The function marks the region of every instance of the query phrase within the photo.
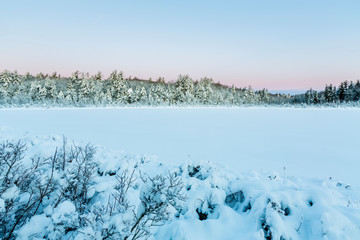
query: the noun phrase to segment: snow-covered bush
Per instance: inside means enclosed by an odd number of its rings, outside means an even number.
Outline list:
[[[176,172],[166,176],[158,175],[146,179],[142,178],[143,183],[144,183],[140,191],[140,198],[141,202],[137,209],[136,220],[131,229],[132,239],[137,239],[143,236],[149,236],[151,232],[149,229],[152,226],[159,226],[172,219],[175,215],[180,213],[182,208],[182,203],[186,198],[183,192],[183,184],[181,181],[180,177],[176,176]]]
[[[64,144],[61,154],[56,148],[52,157],[32,156],[30,162],[25,157],[26,145],[19,141],[17,142],[5,142],[0,145],[0,198],[3,205],[2,210],[0,213],[1,218],[0,237],[7,239],[13,238],[14,232],[35,215],[51,211],[53,214],[54,231],[56,231],[56,226],[60,226],[64,230],[60,233],[65,233],[70,229],[74,229],[74,226],[81,225],[83,220],[81,215],[85,212],[87,203],[89,199],[89,190],[96,164],[91,160],[95,150],[89,146],[83,148],[75,146],[71,147],[69,152],[67,152]],[[61,214],[66,211],[70,205],[76,207],[76,217],[72,216],[71,220],[63,222],[64,218]],[[63,203],[67,203],[65,207]]]
[[[153,226],[161,225],[176,215],[181,209],[180,202],[185,199],[182,193],[183,186],[179,177],[174,174],[158,175],[151,177],[146,174],[142,177],[139,167],[133,166],[122,170],[118,168],[110,170],[104,174],[98,162],[94,161],[95,148],[89,145],[83,147],[75,145],[68,145],[64,137],[60,146],[56,146],[52,155],[47,152],[43,155],[26,156],[27,145],[21,141],[13,142],[3,142],[0,147],[0,238],[5,239],[37,237],[51,239],[65,238],[69,239],[78,238],[137,239],[149,237]],[[112,184],[108,191],[99,190],[99,184]],[[138,193],[138,197],[134,198],[135,188]],[[39,222],[35,229],[30,226]],[[105,182],[105,178],[109,178],[109,182]],[[30,147],[35,146],[32,141]]]
[[[290,177],[281,177],[277,174],[239,174],[218,165],[207,162],[190,162],[180,166],[166,165],[147,157],[139,157],[111,151],[103,148],[95,148],[90,145],[84,147],[67,143],[66,139],[60,137],[42,138],[33,138],[29,137],[19,141],[5,141],[0,146],[0,239],[33,239],[38,238],[55,239],[231,239],[356,239],[360,233],[360,195],[357,188],[332,180],[297,179]]]
[[[46,159],[39,157],[35,157],[31,158],[31,163],[26,164],[23,162],[26,145],[19,141],[15,142],[5,142],[0,145],[0,202],[2,202],[2,211],[0,211],[0,238],[9,239],[13,238],[14,231],[23,225],[28,219],[37,214],[39,210],[41,211],[43,200],[51,193],[53,186],[54,160],[56,156],[56,151],[54,157]]]

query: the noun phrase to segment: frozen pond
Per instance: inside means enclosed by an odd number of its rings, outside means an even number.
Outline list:
[[[19,133],[28,132],[35,135],[63,135],[76,141],[88,142],[135,154],[144,154],[157,155],[160,160],[164,161],[183,162],[189,160],[210,161],[217,162],[230,167],[240,172],[247,171],[275,171],[283,175],[283,167],[286,166],[286,175],[322,178],[332,178],[352,184],[360,183],[360,159],[359,155],[360,145],[360,109],[313,109],[277,108],[97,108],[87,109],[0,109],[0,127],[8,127]]]

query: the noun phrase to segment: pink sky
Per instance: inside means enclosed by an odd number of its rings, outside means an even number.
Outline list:
[[[174,2],[160,1],[153,4],[147,1],[131,2],[108,1],[104,2],[79,0],[75,1],[66,0],[61,2],[36,0],[30,1],[5,1],[0,9],[0,71],[5,70],[36,73],[40,72],[51,73],[55,71],[68,76],[76,70],[93,73],[101,70],[106,76],[113,70],[122,70],[126,76],[136,76],[143,79],[163,77],[169,81],[175,80],[179,74],[189,74],[194,80],[205,76],[212,77],[215,82],[242,87],[251,85],[255,89],[266,88],[270,90],[285,90],[323,89],[325,85],[331,83],[336,85],[344,80],[355,81],[360,79],[360,16],[358,12],[360,2],[353,0],[342,2],[333,0],[275,1],[188,1]]]

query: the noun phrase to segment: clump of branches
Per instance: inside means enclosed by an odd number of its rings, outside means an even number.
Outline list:
[[[58,198],[53,207],[57,207],[60,202],[66,198],[72,200],[79,201],[80,206],[86,202],[92,179],[96,170],[97,165],[94,161],[94,156],[96,149],[92,146],[88,144],[84,147],[78,146],[74,144],[68,147],[66,138],[63,138],[63,143],[62,147],[59,151],[58,157],[55,162],[55,169],[59,174],[62,181],[61,188],[58,194]]]
[[[54,185],[53,177],[54,171],[54,165],[57,153],[57,150],[52,157],[46,159],[36,158],[32,158],[32,162],[29,166],[25,166],[23,162],[26,145],[20,141],[14,142],[7,141],[0,144],[0,198],[5,200],[5,205],[3,210],[0,209],[0,239],[14,239],[14,231],[23,225],[28,219],[37,214],[44,198],[48,196],[53,189]],[[50,171],[49,175],[44,173]]]
[[[95,148],[90,145],[84,147],[76,146],[74,143],[71,147],[67,147],[67,142],[64,137],[62,149],[57,148],[51,157],[45,158],[38,156],[33,156],[30,161],[24,161],[26,149],[26,144],[20,141],[7,141],[0,144],[0,201],[4,201],[4,207],[0,209],[0,239],[14,239],[16,230],[20,229],[29,219],[37,214],[42,214],[45,207],[44,200],[47,199],[46,205],[51,205],[55,209],[62,201],[69,200],[74,204],[79,215],[78,221],[68,229],[86,225],[86,220],[84,214],[88,209],[87,205],[91,197],[89,193],[92,187],[94,174],[96,170],[97,165],[93,160],[95,152]]]
[[[91,228],[96,235],[106,239],[121,239],[125,240],[146,239],[151,235],[151,229],[162,224],[181,213],[183,202],[186,198],[184,194],[184,186],[179,176],[175,173],[170,173],[166,175],[146,176],[142,175],[138,167],[128,168],[110,177],[116,179],[116,183],[111,191],[96,193],[94,188],[98,166],[94,159],[96,149],[90,145],[83,147],[75,145],[69,145],[64,137],[62,146],[56,149],[51,157],[34,156],[28,159],[25,155],[27,149],[26,144],[20,141],[7,141],[0,144],[0,239],[15,239],[24,225],[34,216],[43,214],[52,220],[51,229],[45,230],[35,237],[44,237],[59,238],[80,233],[82,229]],[[58,217],[62,213],[56,212],[63,203],[74,207],[75,211]],[[140,191],[139,199],[130,198],[133,194],[132,190]],[[101,194],[109,199],[105,204],[96,197]]]
[[[109,196],[108,201],[106,205],[102,204],[93,208],[94,219],[97,223],[101,225],[101,234],[104,239],[125,239],[133,222],[132,215],[136,206],[130,204],[130,202],[128,199],[128,193],[129,189],[135,187],[137,179],[138,179],[135,175],[135,168],[130,172],[129,170],[125,170],[115,175],[117,183],[114,187],[114,192]],[[116,216],[121,216],[121,226],[117,226],[113,223],[107,224],[112,218],[116,218]]]
[[[55,161],[56,168],[59,173],[60,177],[59,181],[62,182],[58,186],[56,199],[52,207],[56,208],[62,201],[69,200],[75,205],[76,209],[80,216],[79,223],[80,226],[86,226],[86,219],[84,215],[88,209],[87,205],[91,198],[90,192],[94,181],[93,179],[97,169],[98,164],[94,160],[94,156],[96,151],[95,147],[88,144],[84,147],[78,146],[74,144],[72,146],[67,148],[67,142],[66,138],[63,138],[63,145],[60,151],[59,157]]]
[[[121,239],[125,240],[146,239],[151,235],[151,227],[160,226],[181,210],[182,202],[187,198],[183,193],[184,186],[180,178],[175,174],[161,175],[157,175],[153,177],[143,177],[139,171],[139,177],[136,177],[136,172],[134,168],[132,171],[125,170],[119,174],[116,175],[117,185],[115,186],[116,192],[110,196],[107,205],[95,208],[94,212],[96,216],[97,222],[114,222],[110,220],[120,216],[122,226],[111,224],[101,230],[103,239]],[[140,204],[137,208],[128,201],[127,195],[130,188],[134,187],[138,187],[139,183],[143,185],[140,195]]]
[[[140,198],[141,202],[136,215],[134,215],[134,222],[130,230],[130,234],[123,239],[133,239],[147,238],[151,235],[150,228],[154,226],[159,226],[163,224],[172,217],[172,216],[181,211],[181,204],[186,198],[185,194],[183,193],[184,185],[180,177],[175,174],[177,173],[169,173],[167,176],[157,175],[153,177],[141,178],[145,185],[141,192]]]

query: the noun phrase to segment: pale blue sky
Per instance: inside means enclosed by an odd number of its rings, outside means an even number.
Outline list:
[[[256,0],[240,1],[122,1],[44,1],[24,0],[20,1],[0,0],[0,72],[4,69],[35,73],[40,71],[50,73],[54,71],[67,75],[76,70],[93,73],[102,70],[106,76],[114,69],[123,70],[126,76],[136,76],[142,78],[155,78],[162,76],[169,80],[175,80],[179,74],[189,74],[195,79],[206,76],[227,85],[246,86],[251,85],[255,88],[282,89],[294,89],[323,88],[326,83],[338,84],[341,80],[360,80],[360,1],[305,0],[299,1],[260,1]]]

